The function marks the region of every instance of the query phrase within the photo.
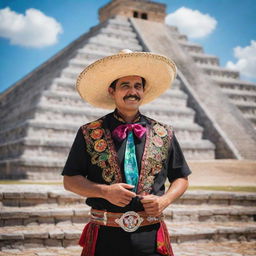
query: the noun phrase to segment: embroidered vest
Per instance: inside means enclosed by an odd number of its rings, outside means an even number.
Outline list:
[[[118,162],[117,153],[112,139],[110,129],[103,129],[103,123],[105,116],[95,121],[81,126],[86,143],[87,151],[91,158],[91,164],[99,166],[102,170],[102,178],[109,184],[111,184],[123,182],[120,167]],[[170,146],[173,135],[172,129],[169,127],[147,117],[147,118],[151,123],[150,127],[147,126],[146,139],[143,156],[142,157],[141,168],[138,187],[138,194],[143,192],[150,193],[154,182],[155,175],[161,171],[164,161],[167,159]]]

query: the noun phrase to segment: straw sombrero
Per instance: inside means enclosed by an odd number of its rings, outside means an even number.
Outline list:
[[[144,97],[142,104],[148,103],[158,97],[168,89],[171,85],[176,76],[176,66],[173,61],[162,55],[146,52],[133,52],[127,49],[115,54],[98,60],[85,68],[80,74],[77,80],[76,87],[81,97],[94,106],[107,109],[114,109],[115,105],[113,100],[108,93],[108,88],[113,81],[122,77],[135,75],[143,77],[146,81]]]

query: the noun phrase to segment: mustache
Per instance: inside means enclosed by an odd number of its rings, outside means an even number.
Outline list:
[[[129,97],[133,97],[137,100],[138,100],[142,99],[138,96],[136,95],[128,95],[123,98],[125,100],[129,98]]]

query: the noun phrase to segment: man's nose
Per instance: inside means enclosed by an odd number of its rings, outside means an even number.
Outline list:
[[[135,93],[136,95],[137,91],[136,88],[133,86],[131,86],[129,90],[129,93],[134,94]]]

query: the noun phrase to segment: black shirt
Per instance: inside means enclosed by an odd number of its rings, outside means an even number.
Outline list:
[[[168,157],[162,168],[161,172],[156,175],[152,191],[152,194],[159,195],[164,194],[166,177],[171,182],[178,178],[185,177],[189,175],[191,171],[186,162],[179,144],[174,134],[173,134]],[[99,172],[89,172],[91,162],[89,153],[86,150],[86,144],[81,127],[77,133],[62,173],[62,175],[74,176],[75,175],[81,175],[94,182],[100,183],[104,183]],[[143,207],[138,198],[136,196],[127,207],[119,207],[112,204],[105,199],[97,198],[87,198],[86,203],[95,209],[104,210],[115,212],[125,212],[130,210],[139,211],[143,210]],[[103,127],[111,132],[120,124],[124,124],[124,120],[118,114],[116,110],[115,112],[108,114],[104,120]],[[124,165],[124,158],[126,142],[127,138],[122,141],[114,140],[114,143],[117,154],[122,175],[123,181],[125,184]],[[134,140],[136,151],[137,162],[139,171],[140,171],[142,155],[143,155],[146,137],[144,133],[143,138],[139,139],[134,135]],[[150,119],[138,113],[137,122],[150,127]]]

